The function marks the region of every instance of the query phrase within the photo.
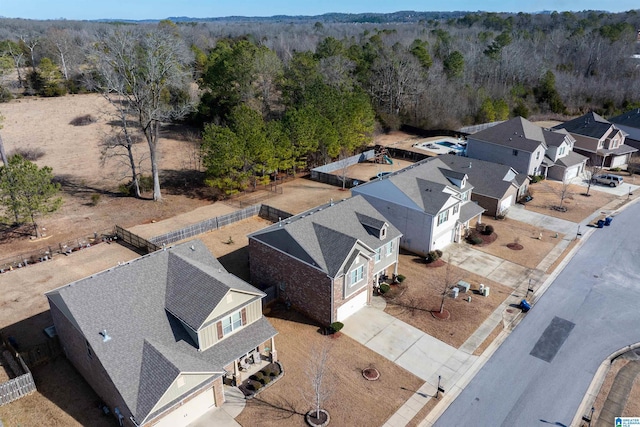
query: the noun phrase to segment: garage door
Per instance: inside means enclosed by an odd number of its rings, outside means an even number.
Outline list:
[[[610,166],[611,168],[618,167],[622,166],[626,164],[627,156],[621,155],[623,156],[616,156],[612,158],[611,164]]]
[[[503,213],[504,212],[512,206],[513,202],[513,195],[511,195],[501,201],[500,204],[499,209],[499,213]]]
[[[574,178],[578,176],[579,167],[572,167],[574,168],[567,169],[565,177],[567,177],[564,179],[568,180]]]
[[[345,304],[338,308],[337,313],[337,321],[343,321],[361,308],[366,305],[367,301],[367,291],[368,287],[366,287],[364,291],[359,294],[346,302]]]
[[[195,421],[196,420],[215,405],[213,389],[208,389],[170,412],[159,421],[154,427],[170,427],[185,426]]]

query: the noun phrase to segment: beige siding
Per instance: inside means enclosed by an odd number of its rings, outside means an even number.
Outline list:
[[[177,398],[201,384],[210,379],[214,375],[208,374],[180,374],[172,384],[150,412],[153,413]],[[178,387],[178,378],[184,378],[184,384],[180,387]]]
[[[222,299],[222,300],[216,307],[203,323],[203,325],[214,319],[228,312],[234,311],[238,309],[244,305],[250,300],[257,296],[254,294],[248,294],[230,290],[226,297]]]
[[[215,322],[203,328],[198,333],[199,343],[199,347],[201,350],[205,350],[218,342],[218,335],[217,326],[219,322]],[[262,316],[261,300],[257,300],[244,307],[246,310],[246,322],[243,326],[254,322]],[[239,294],[243,296],[247,294]]]
[[[262,317],[262,306],[261,299],[253,302],[246,307],[246,314],[247,324],[250,324],[258,320]]]

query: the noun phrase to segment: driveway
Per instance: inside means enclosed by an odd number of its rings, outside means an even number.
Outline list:
[[[538,426],[546,424],[569,426],[601,362],[615,351],[630,344],[640,341],[640,333],[637,328],[640,318],[637,306],[640,299],[640,266],[637,262],[640,233],[637,227],[637,218],[640,213],[640,205],[634,204],[616,216],[611,226],[596,230],[519,325],[459,396],[436,422],[437,426],[466,425],[497,426]]]

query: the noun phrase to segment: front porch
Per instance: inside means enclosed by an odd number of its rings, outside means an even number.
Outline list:
[[[272,337],[271,339],[263,343],[259,346],[235,359],[232,364],[227,366],[224,381],[225,385],[235,386],[241,383],[271,363],[277,361],[277,352],[275,348],[275,341]]]

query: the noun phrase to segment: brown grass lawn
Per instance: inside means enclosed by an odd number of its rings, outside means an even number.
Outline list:
[[[431,311],[439,309],[447,270],[447,264],[440,267],[430,268],[416,254],[400,254],[399,271],[408,278],[401,285],[393,286],[387,297],[387,305],[385,312],[456,348],[460,347],[479,326],[512,292],[511,288],[454,266],[450,267],[450,283],[455,283],[459,280],[465,280],[473,286],[468,294],[460,294],[456,300],[448,296],[445,300],[445,309],[451,313],[449,320],[438,320],[432,316]],[[478,289],[480,282],[491,287],[490,297],[484,297],[472,291]],[[468,295],[472,298],[471,302],[467,302]]]
[[[562,187],[562,183],[555,181],[544,180],[530,185],[530,192],[534,199],[526,204],[526,209],[574,222],[579,222],[600,209],[605,205],[616,198],[615,196],[599,191],[591,189],[588,197],[583,195],[587,189],[578,185],[569,185],[565,198],[562,204],[567,210],[563,213],[553,208],[560,205],[560,194]]]
[[[54,361],[34,369],[33,374],[38,390],[32,394],[9,404],[0,406],[0,420],[6,427],[21,426],[80,426],[113,427],[118,425],[114,417],[103,415],[98,408],[99,398],[63,355]]]
[[[314,351],[327,345],[330,349],[329,375],[325,378],[330,395],[322,406],[331,416],[331,425],[346,426],[381,425],[423,384],[421,380],[382,356],[368,349],[345,335],[337,337],[323,336],[318,331],[318,326],[294,310],[288,311],[281,305],[274,304],[267,316],[279,333],[276,339],[276,350],[286,373],[282,378],[255,398],[247,401],[246,409],[235,419],[244,426],[305,426],[304,414],[314,407],[302,397],[311,387],[305,373]],[[380,373],[380,380],[368,382],[362,375],[362,370],[373,365]]]
[[[564,236],[551,231],[533,226],[529,224],[507,218],[503,220],[496,220],[486,216],[481,219],[483,223],[494,227],[494,232],[497,236],[496,240],[490,244],[472,246],[476,249],[495,256],[531,269],[535,269],[542,260],[560,241]],[[524,247],[522,250],[513,250],[507,247],[507,244],[517,242]],[[542,240],[537,239],[542,232]]]

